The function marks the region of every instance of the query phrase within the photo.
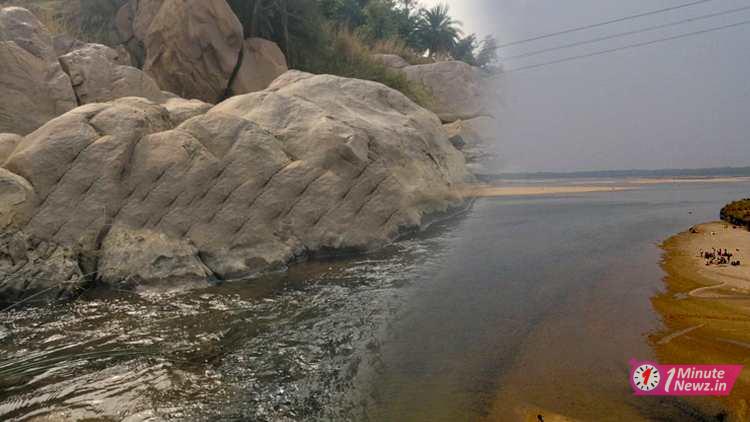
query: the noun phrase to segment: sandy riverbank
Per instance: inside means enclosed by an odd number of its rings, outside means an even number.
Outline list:
[[[737,183],[750,182],[750,177],[694,177],[692,178],[651,178],[631,179],[626,182],[639,185],[673,184],[686,183]]]
[[[661,316],[665,326],[663,330],[651,334],[650,339],[661,362],[668,363],[721,364],[741,364],[746,366],[731,396],[723,399],[698,399],[695,403],[709,413],[727,411],[732,420],[748,420],[750,413],[747,402],[750,395],[750,231],[721,222],[698,225],[693,229],[674,236],[663,243],[664,255],[662,266],[666,273],[666,290],[653,298],[652,303]],[[710,250],[714,247],[730,250],[742,263],[741,267],[705,265],[705,260],[699,256],[699,250]]]
[[[501,186],[477,185],[475,186],[467,186],[464,191],[464,195],[477,198],[486,197],[519,196],[537,196],[542,195],[573,194],[603,192],[612,192],[630,189],[628,187],[612,186],[579,185],[541,186]]]
[[[657,178],[649,179],[593,180],[577,183],[557,184],[553,181],[544,181],[540,183],[523,182],[515,181],[510,184],[484,184],[468,185],[463,188],[463,195],[476,198],[491,197],[522,196],[537,196],[594,193],[601,192],[613,192],[637,189],[642,186],[648,186],[664,184],[701,183],[731,183],[750,182],[750,177],[724,177],[722,178]]]

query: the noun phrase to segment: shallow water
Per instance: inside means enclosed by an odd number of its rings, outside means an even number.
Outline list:
[[[637,190],[550,197],[479,199],[469,214],[435,226],[421,235],[366,256],[297,265],[287,272],[186,293],[138,296],[128,292],[95,291],[66,306],[25,308],[0,316],[0,419],[32,420],[44,416],[114,420],[361,420],[516,420],[518,412],[544,410],[586,420],[706,420],[692,405],[678,400],[633,398],[627,385],[627,359],[653,357],[647,335],[662,326],[648,299],[662,288],[658,242],[690,225],[716,218],[723,203],[748,195],[748,184],[651,185]]]

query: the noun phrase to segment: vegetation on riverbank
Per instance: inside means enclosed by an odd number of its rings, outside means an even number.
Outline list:
[[[748,227],[750,230],[750,198],[730,203],[723,208],[720,213],[722,220],[723,220],[735,225]]]

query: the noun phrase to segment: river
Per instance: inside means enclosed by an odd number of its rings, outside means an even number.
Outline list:
[[[750,187],[745,183],[643,184],[632,190],[547,196],[480,198],[467,213],[435,225],[420,234],[370,254],[293,266],[288,271],[185,293],[138,294],[94,289],[72,303],[54,306],[30,306],[0,315],[0,420],[96,419],[101,420],[324,420],[421,421],[520,420],[531,414],[563,415],[584,420],[705,420],[709,417],[681,399],[634,398],[627,383],[628,360],[653,358],[648,335],[663,327],[649,300],[663,288],[658,242],[697,223],[716,219],[722,204],[747,195]]]

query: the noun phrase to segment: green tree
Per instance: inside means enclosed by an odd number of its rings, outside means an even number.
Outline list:
[[[450,54],[460,38],[462,32],[460,28],[461,22],[453,19],[449,13],[449,6],[446,4],[439,4],[429,9],[422,9],[420,12],[420,18],[416,30],[416,34],[422,48],[426,50],[431,58],[435,58],[443,54]]]
[[[365,22],[365,15],[364,10],[370,0],[319,0],[318,2],[321,13],[326,19],[337,25],[344,25],[351,29],[362,26]]]
[[[462,61],[474,66],[478,65],[475,55],[475,51],[479,48],[479,43],[476,34],[471,34],[457,41],[451,52],[451,55],[454,59]]]
[[[476,55],[476,65],[485,68],[489,68],[497,64],[498,58],[498,47],[497,43],[495,39],[492,35],[489,35],[484,38],[478,51]]]
[[[322,32],[323,20],[317,0],[228,0],[229,5],[242,23],[245,37],[259,37],[271,40],[277,43],[285,54],[291,67],[303,68],[304,64],[315,58],[325,42]]]
[[[392,38],[398,36],[399,28],[399,12],[395,7],[393,0],[370,0],[364,8],[364,24],[357,29],[365,38],[372,41]]]

